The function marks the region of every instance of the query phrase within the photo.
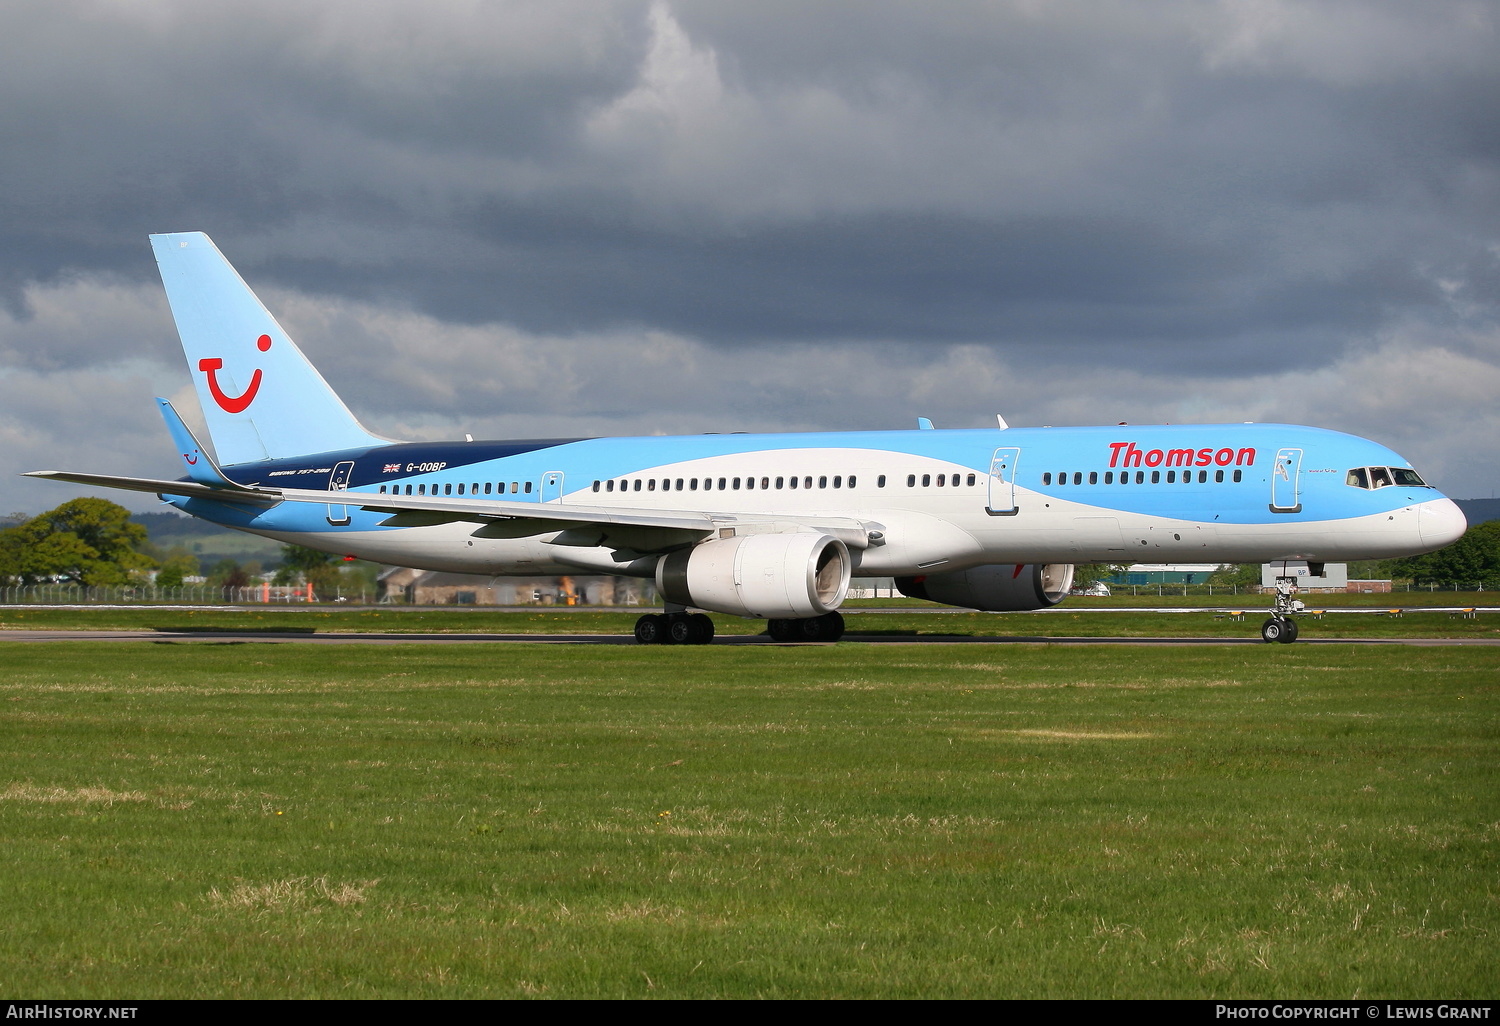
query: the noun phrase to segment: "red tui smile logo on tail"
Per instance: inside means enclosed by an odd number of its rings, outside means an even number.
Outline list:
[[[239,396],[228,396],[222,389],[217,380],[217,371],[223,367],[223,361],[218,358],[204,358],[199,361],[199,369],[206,374],[208,387],[216,403],[225,411],[233,414],[242,412],[248,408],[254,400],[262,380],[262,372],[260,368],[255,369],[249,384],[245,391]],[[258,339],[256,345],[261,352],[268,351],[272,343],[271,337],[263,334]]]

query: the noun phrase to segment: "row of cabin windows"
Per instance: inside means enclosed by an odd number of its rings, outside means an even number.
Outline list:
[[[950,475],[940,474],[935,477],[935,487],[958,487],[962,484],[963,475],[955,473]],[[920,486],[925,487],[934,486],[933,475],[923,473],[920,477]],[[907,487],[916,487],[918,483],[917,474],[908,475]],[[966,481],[967,486],[975,486],[977,479],[976,473],[968,473]]]
[[[1165,484],[1178,483],[1178,472],[1174,470],[1163,471],[1155,470],[1149,472],[1151,484],[1161,484],[1165,472]],[[1074,486],[1084,484],[1084,472],[1071,472],[1071,482]],[[1193,471],[1184,469],[1181,473],[1181,484],[1193,483]],[[1100,472],[1088,472],[1087,483],[1094,486],[1100,483]],[[1134,481],[1137,485],[1146,483],[1147,471],[1135,471]],[[1103,475],[1103,483],[1107,485],[1116,483],[1114,471],[1105,471]],[[1069,485],[1069,472],[1063,472],[1056,475],[1056,484]],[[1197,483],[1208,483],[1209,471],[1200,469],[1197,473]],[[1131,482],[1131,473],[1123,470],[1119,475],[1118,483],[1123,485]],[[1225,470],[1214,470],[1213,480],[1217,483],[1225,482]],[[1053,484],[1053,473],[1045,472],[1041,478],[1044,486]],[[1242,482],[1242,471],[1236,468],[1232,473],[1232,482]]]
[[[425,484],[412,485],[408,484],[404,486],[404,495],[438,495],[440,486],[444,495],[455,495],[455,486],[452,482],[441,485],[434,483],[429,487]],[[507,483],[503,482],[474,482],[469,485],[469,494],[476,495],[483,494],[507,494]],[[531,494],[533,490],[532,481],[520,482],[509,482],[509,493],[514,494]],[[457,483],[456,488],[456,495],[466,495],[466,483]],[[389,494],[403,494],[401,485],[390,486]],[[381,485],[378,494],[387,494],[387,485]]]
[[[670,478],[658,479],[595,480],[592,485],[593,492],[658,491],[684,490],[697,491],[725,490],[756,490],[814,488],[814,476],[771,477],[767,476],[758,479],[754,477],[734,477],[674,479]],[[832,476],[822,475],[816,478],[816,488],[856,488],[857,475],[836,475]],[[881,475],[877,480],[877,487],[885,487],[885,476]]]

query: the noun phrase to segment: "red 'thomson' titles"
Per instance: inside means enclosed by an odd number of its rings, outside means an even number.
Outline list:
[[[1133,442],[1116,442],[1108,444],[1111,451],[1109,467],[1189,467],[1193,466],[1204,467],[1212,465],[1225,466],[1248,466],[1254,464],[1256,449],[1248,447],[1236,450],[1228,447],[1216,449],[1209,447],[1196,449],[1186,448],[1140,450]]]

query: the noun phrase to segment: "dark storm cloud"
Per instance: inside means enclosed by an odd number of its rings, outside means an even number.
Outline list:
[[[587,430],[703,430],[716,412],[743,411],[749,427],[871,425],[942,396],[948,421],[978,422],[1002,405],[1016,419],[1094,419],[1103,404],[1119,404],[1118,419],[1287,417],[1351,428],[1419,422],[1434,402],[1456,420],[1491,423],[1447,400],[1500,365],[1500,84],[1494,5],[1240,1],[1151,5],[977,0],[938,4],[711,0],[469,3],[59,2],[8,7],[0,30],[0,330],[0,365],[52,396],[67,394],[61,375],[135,374],[166,383],[182,376],[145,236],[149,231],[207,230],[255,287],[280,296],[321,364],[363,416],[421,433],[479,423],[526,434],[556,396],[594,418]],[[1315,379],[1326,394],[1379,375],[1377,359],[1445,372],[1386,398],[1386,414],[1296,402],[1267,408],[1256,391]],[[81,400],[70,429],[87,438],[91,404]],[[693,395],[670,395],[672,359]],[[559,367],[530,362],[538,344]],[[17,445],[41,444],[22,424]]]

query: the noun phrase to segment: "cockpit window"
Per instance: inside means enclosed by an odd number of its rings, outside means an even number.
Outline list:
[[[1407,468],[1370,467],[1372,468],[1354,468],[1348,471],[1346,477],[1346,484],[1353,487],[1373,489],[1397,485],[1404,487],[1430,487],[1413,469]]]

